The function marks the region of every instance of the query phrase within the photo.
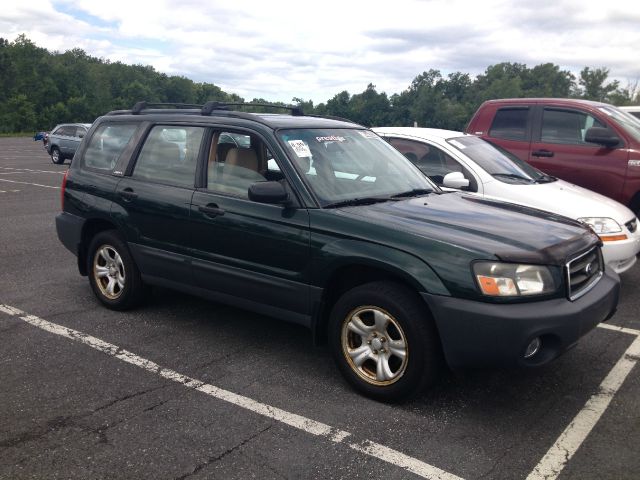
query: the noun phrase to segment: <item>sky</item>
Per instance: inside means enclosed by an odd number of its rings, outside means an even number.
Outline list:
[[[483,73],[488,66],[502,62],[519,62],[531,67],[548,61],[577,74],[584,66],[609,68],[609,78],[619,80],[622,88],[640,83],[640,0],[481,0],[395,0],[383,2],[353,0],[293,1],[206,0],[154,1],[118,0],[3,0],[0,12],[0,36],[12,41],[20,34],[52,52],[80,48],[91,56],[132,64],[150,65],[167,75],[181,75],[198,82],[214,83],[228,93],[235,93],[247,99],[262,98],[272,101],[291,102],[294,97],[323,103],[345,89],[352,94],[363,92],[370,82],[387,95],[403,92],[421,72],[436,68],[445,75],[458,71],[475,75]]]

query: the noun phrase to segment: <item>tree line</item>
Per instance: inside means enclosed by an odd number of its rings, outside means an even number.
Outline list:
[[[210,100],[244,103],[243,97],[224,91],[213,83],[198,83],[182,76],[169,76],[149,66],[124,64],[90,56],[78,47],[59,54],[37,46],[23,34],[11,42],[0,37],[0,133],[28,132],[49,129],[61,122],[89,122],[111,110],[131,108],[136,101],[202,104]],[[468,73],[456,72],[444,76],[439,70],[431,69],[416,76],[406,90],[389,96],[383,92],[378,92],[373,82],[361,93],[340,92],[326,102],[315,105],[312,101],[295,97],[289,102],[275,102],[281,105],[294,103],[301,106],[305,113],[343,117],[367,126],[418,126],[462,130],[479,105],[487,99],[517,97],[548,97],[579,98],[602,101],[618,105],[640,104],[640,91],[637,84],[622,87],[617,80],[610,81],[608,68],[584,67],[578,76],[549,62],[529,68],[525,64],[505,62],[489,66],[484,73],[473,78]],[[255,97],[251,102],[274,103]]]

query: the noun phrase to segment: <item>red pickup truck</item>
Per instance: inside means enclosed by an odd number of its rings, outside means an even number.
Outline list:
[[[533,98],[491,100],[484,102],[476,112],[467,127],[466,132],[480,136],[549,174],[605,195],[626,205],[640,216],[640,120],[610,104],[574,99]]]

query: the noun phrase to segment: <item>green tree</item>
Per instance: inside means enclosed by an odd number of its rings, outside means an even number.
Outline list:
[[[350,114],[347,118],[363,125],[371,127],[376,126],[384,126],[389,122],[391,106],[386,93],[378,93],[373,84],[369,84],[364,92],[360,94],[354,95],[350,98],[349,105]]]
[[[13,132],[25,132],[37,130],[37,119],[35,113],[35,107],[33,103],[29,101],[28,97],[23,94],[19,94],[8,99],[3,113],[0,114],[0,131],[4,133]]]
[[[523,95],[527,97],[555,97],[564,98],[568,97],[575,86],[575,77],[570,71],[560,70],[559,66],[549,63],[545,63],[524,71],[522,83]]]
[[[585,67],[581,70],[578,83],[580,87],[577,92],[580,97],[585,99],[606,102],[609,96],[615,92],[619,86],[619,81],[615,80],[611,82],[607,83],[609,72],[608,68],[600,68],[592,69],[589,67]]]
[[[350,118],[351,114],[350,107],[350,94],[346,90],[337,94],[326,103],[326,115],[336,116],[344,118]]]

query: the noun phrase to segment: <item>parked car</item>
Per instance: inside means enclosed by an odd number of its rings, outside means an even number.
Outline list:
[[[528,99],[494,99],[483,103],[476,112],[466,129],[466,133],[476,134],[505,149],[544,172],[609,197],[629,207],[638,216],[640,212],[640,123],[635,117],[609,104],[575,99],[556,99],[550,98]]]
[[[131,308],[141,300],[144,285],[161,285],[308,326],[316,342],[327,340],[342,375],[360,392],[381,400],[400,400],[433,384],[443,357],[450,366],[513,365],[536,367],[552,361],[615,311],[619,292],[619,276],[603,263],[599,239],[592,230],[571,219],[512,204],[486,200],[460,192],[444,192],[397,151],[372,131],[347,121],[304,115],[294,106],[289,114],[254,114],[229,110],[232,105],[209,102],[200,109],[150,108],[143,101],[130,110],[112,112],[96,120],[62,181],[62,213],[55,218],[59,240],[78,257],[77,265],[102,305],[115,310]],[[177,145],[166,138],[185,138],[185,155],[182,159]],[[236,139],[235,146],[227,148],[230,136]]]
[[[623,106],[618,108],[630,114],[639,119],[640,119],[640,106]]]
[[[545,174],[505,150],[478,137],[454,131],[423,128],[399,127],[386,127],[373,129],[413,162],[426,175],[440,187],[459,189],[476,193],[486,198],[502,200],[532,207],[569,217],[587,224],[598,234],[603,242],[603,253],[604,259],[618,274],[628,270],[636,263],[636,256],[640,250],[640,233],[637,219],[633,212],[623,205],[602,195]]]
[[[65,159],[73,157],[80,143],[92,124],[80,123],[74,123],[72,124],[61,124],[56,126],[51,132],[47,140],[46,148],[54,164],[63,164]]]

